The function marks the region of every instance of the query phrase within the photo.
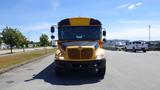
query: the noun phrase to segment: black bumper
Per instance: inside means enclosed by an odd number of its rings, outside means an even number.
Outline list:
[[[55,60],[55,67],[57,68],[72,69],[86,69],[84,70],[89,69],[102,68],[106,66],[106,59],[102,59],[98,60],[86,61],[74,61],[60,60]]]

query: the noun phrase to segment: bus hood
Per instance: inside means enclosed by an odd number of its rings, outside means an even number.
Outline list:
[[[62,43],[62,48],[65,50],[66,47],[69,46],[95,46],[93,47],[98,48],[98,43],[97,42],[89,41],[77,41],[75,42],[66,42]]]

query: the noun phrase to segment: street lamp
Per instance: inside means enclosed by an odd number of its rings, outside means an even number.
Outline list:
[[[149,43],[150,41],[150,31],[151,25],[149,25]]]

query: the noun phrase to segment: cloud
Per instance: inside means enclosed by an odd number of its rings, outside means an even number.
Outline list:
[[[129,5],[128,8],[129,10],[133,10],[131,9],[135,8],[136,5],[132,4],[133,5]]]
[[[160,12],[149,12],[151,13],[147,13],[146,16],[160,16]]]
[[[53,0],[53,5],[52,3],[53,10],[57,10],[57,9],[59,6],[59,0]]]
[[[20,27],[20,30],[22,30],[22,32],[26,35],[29,40],[35,41],[39,41],[39,38],[42,33],[45,34],[47,34],[49,38],[49,40],[51,40],[50,35],[51,37],[50,29],[51,25],[54,25],[54,23],[46,22],[40,22],[42,23],[37,23],[23,26]]]
[[[29,31],[42,30],[46,30],[50,29],[50,28],[52,24],[50,23],[46,23],[48,22],[44,23],[40,23],[36,24],[23,27],[25,30]]]
[[[35,23],[27,25],[11,25],[8,27],[16,28],[22,32],[28,39],[29,36],[29,40],[35,41],[39,41],[39,38],[42,33],[45,34],[47,34],[49,38],[50,41],[52,39],[50,38],[51,34],[50,29],[51,25],[56,25],[56,23],[45,22],[41,22],[39,23]],[[6,25],[2,25],[1,27],[0,25],[0,33],[2,29],[6,27]],[[57,31],[56,29],[54,34],[57,39]]]
[[[137,6],[141,6],[143,4],[140,2],[133,4],[124,4],[117,7],[117,9],[126,8],[130,10],[131,10],[137,7]]]
[[[123,8],[126,7],[127,7],[131,4],[123,4],[125,5],[121,5],[116,8],[118,9]]]
[[[47,34],[49,38],[49,40],[51,40],[50,35],[51,37],[50,28],[52,24],[47,22],[43,22],[45,23],[38,23],[30,25],[20,25],[22,26],[18,25],[19,26],[15,25],[9,25],[9,27],[13,28],[17,28],[19,30],[24,34],[22,35],[25,35],[28,40],[38,42],[39,40],[40,35],[43,33],[43,34]],[[5,29],[6,25],[5,25],[1,26],[0,27],[0,31],[1,33],[4,27]]]
[[[148,28],[127,28],[119,31],[113,32],[108,32],[107,35],[107,39],[124,39],[139,40],[148,40],[148,38],[149,34],[147,33],[149,33]],[[160,38],[159,34],[160,36],[160,32],[159,28],[153,28],[155,27],[151,28],[151,39],[153,40],[157,40]]]
[[[135,6],[139,6],[143,4],[140,2],[135,4],[137,5]]]
[[[128,8],[130,10],[131,10],[138,6],[141,6],[143,4],[141,2],[137,2],[139,3],[129,5]]]
[[[56,25],[56,23],[46,22],[41,22],[39,23],[35,23],[27,25],[16,26],[12,26],[10,27],[15,27],[25,32],[39,31],[46,31],[44,30],[50,31],[50,27],[53,25]]]
[[[160,21],[158,20],[119,20],[118,23],[127,24],[160,24]]]

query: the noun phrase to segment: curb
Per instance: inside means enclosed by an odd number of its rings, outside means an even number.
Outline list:
[[[2,69],[0,69],[0,74],[2,74],[9,71],[24,65],[27,64],[31,63],[35,61],[37,61],[46,57],[50,55],[53,55],[51,54],[47,54],[42,56],[26,61],[22,62],[23,63],[16,64],[6,68]]]

